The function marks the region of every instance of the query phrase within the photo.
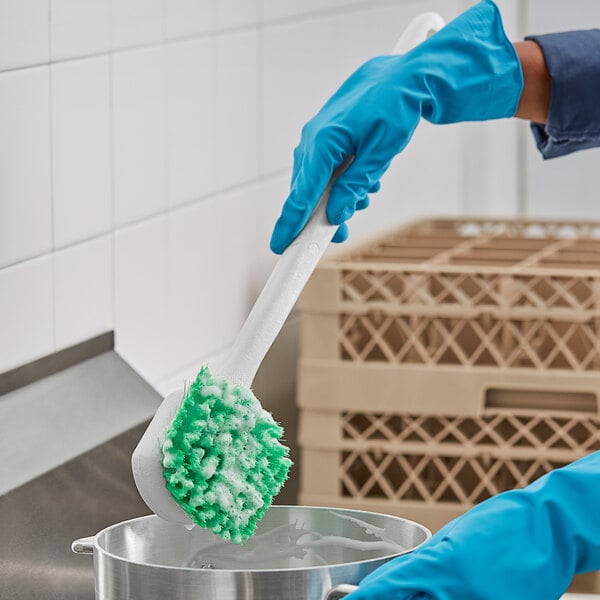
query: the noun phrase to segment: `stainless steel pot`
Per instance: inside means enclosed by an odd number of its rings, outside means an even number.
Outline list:
[[[252,538],[242,546],[236,546],[199,527],[189,530],[184,526],[164,521],[155,516],[141,517],[108,527],[92,537],[76,540],[72,545],[73,552],[94,555],[96,600],[163,600],[167,598],[179,600],[335,600],[344,596],[366,575],[392,558],[412,550],[432,535],[424,526],[402,518],[370,512],[316,507],[274,506],[269,510]]]

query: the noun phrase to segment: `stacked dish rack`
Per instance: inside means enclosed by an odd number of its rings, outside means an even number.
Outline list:
[[[300,503],[358,508],[401,515],[435,529],[479,502],[501,491],[526,485],[548,471],[600,449],[600,223],[478,219],[432,219],[411,224],[345,254],[321,263],[301,297],[302,338],[298,385],[302,463]]]

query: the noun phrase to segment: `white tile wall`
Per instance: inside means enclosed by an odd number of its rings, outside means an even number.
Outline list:
[[[54,253],[55,342],[57,350],[67,347],[113,329],[112,306],[113,294],[111,237],[107,235]]]
[[[262,0],[262,12],[264,21],[268,21],[308,14],[334,10],[359,3],[361,0],[305,0],[301,2],[297,0]]]
[[[54,247],[61,247],[109,231],[112,224],[110,134],[110,91],[109,58],[103,57],[65,62],[51,66],[52,119],[54,234]]]
[[[194,381],[198,373],[200,366],[205,365],[213,366],[223,364],[227,357],[227,349],[215,355],[196,357],[188,364],[182,367],[178,368],[177,372],[173,373],[166,377],[154,383],[153,387],[164,397],[175,391],[179,390],[187,383]]]
[[[215,22],[216,28],[220,30],[255,25],[257,24],[259,13],[259,0],[215,0],[215,9],[216,7]]]
[[[508,217],[516,215],[522,208],[520,193],[519,169],[522,159],[520,154],[516,151],[507,152],[507,148],[517,149],[519,128],[527,127],[526,123],[505,119],[506,120],[462,124],[464,146],[462,157],[463,187],[463,200],[462,207],[464,212],[471,215],[490,215]]]
[[[0,70],[22,67],[47,62],[49,56],[48,7],[49,0],[1,0],[0,5]]]
[[[227,354],[222,352],[233,340],[276,263],[277,257],[271,253],[268,246],[273,225],[289,186],[288,175],[279,175],[236,191],[214,197],[182,210],[171,212],[168,223],[168,308],[169,322],[167,328],[170,338],[164,360],[172,370],[166,377],[156,379],[158,388],[164,394],[181,386],[184,380],[192,378],[202,363],[220,364]]]
[[[236,336],[259,292],[265,284],[268,273],[261,272],[260,266],[265,254],[270,255],[268,240],[262,233],[261,212],[256,210],[261,186],[253,185],[224,195],[219,202],[219,211],[227,218],[220,217],[224,225],[224,233],[220,243],[218,271],[223,273],[227,292],[223,297],[225,322],[229,320],[228,315],[231,315],[232,339]],[[231,234],[238,231],[237,235]]]
[[[357,243],[381,232],[392,229],[403,222],[426,215],[437,214],[451,216],[460,212],[462,207],[461,178],[462,157],[456,150],[460,143],[460,126],[454,125],[441,128],[424,122],[419,125],[410,143],[402,153],[396,157],[381,181],[382,186],[379,192],[371,195],[371,204],[367,210],[357,212],[349,223],[349,243]]]
[[[600,6],[597,0],[573,0],[567,4],[561,0],[531,0],[528,2],[529,12],[528,16],[530,29],[529,33],[547,33],[557,31],[564,31],[597,27],[600,19]]]
[[[167,253],[166,216],[160,216],[130,227],[121,229],[115,233],[115,344],[117,352],[144,377],[151,381],[155,381],[167,373],[164,362],[170,351],[166,339]]]
[[[117,234],[117,342],[121,352],[133,347],[136,360],[150,351],[156,358],[155,362],[145,361],[136,363],[153,382],[169,380],[190,364],[197,366],[209,357],[214,356],[232,343],[249,311],[252,303],[262,288],[276,260],[267,248],[275,213],[279,211],[282,194],[287,185],[284,177],[278,178],[210,198],[180,210],[172,211],[167,218],[167,262],[165,271],[158,270],[153,273],[154,286],[161,297],[166,290],[164,331],[143,338],[144,350],[134,348],[139,342],[142,321],[156,325],[158,310],[156,306],[141,309],[142,316],[136,314],[138,329],[119,326],[124,302],[127,306],[132,299],[121,295],[124,284],[134,296],[145,293],[150,284],[126,284],[121,280],[123,263],[132,270],[139,260],[138,256],[132,257],[139,247],[152,260],[157,258],[146,237],[157,234],[157,226],[151,226],[152,234],[146,234],[138,227]]]
[[[514,119],[506,120],[472,123],[461,125],[463,133],[461,148],[462,153],[463,193],[462,212],[473,215],[490,215],[506,217],[515,216],[521,212],[525,201],[521,179],[523,159],[519,146],[520,141],[527,135],[522,129],[527,125]],[[523,7],[528,3],[515,0],[498,0],[496,3],[500,9],[506,34],[512,40],[520,40],[526,32],[526,25],[521,19],[525,12]],[[465,8],[473,4],[465,1]]]
[[[532,216],[569,219],[587,219],[600,220],[600,205],[598,201],[598,166],[600,162],[600,149],[589,150],[556,159],[544,161],[531,140],[528,156],[530,168],[530,197],[529,212]]]
[[[296,2],[286,0],[8,0],[0,5],[0,290],[11,289],[0,298],[0,331],[10,324],[9,348],[0,335],[0,371],[114,327],[118,352],[153,383],[173,380],[179,372],[227,349],[276,261],[268,248],[271,231],[287,193],[292,152],[304,124],[354,68],[373,55],[388,52],[405,24],[421,10],[437,10],[450,19],[467,5],[466,0],[375,0],[335,0]],[[436,128],[425,124],[386,175],[370,209],[351,219],[351,240],[356,241],[423,212],[454,213],[460,209],[465,188],[464,133],[460,127]],[[506,183],[500,170],[489,181]],[[516,15],[515,0],[503,0]],[[41,62],[44,66],[20,69]]]
[[[7,265],[50,251],[52,244],[50,163],[49,75],[47,66],[0,74],[0,268]]]
[[[113,48],[123,48],[159,42],[164,38],[164,8],[162,0],[111,0],[111,16],[112,44]]]
[[[51,59],[56,60],[105,52],[110,48],[110,0],[50,0]]]
[[[292,150],[298,142],[302,125],[317,112],[321,105],[342,81],[342,76],[349,72],[342,53],[334,57],[331,52],[332,20],[326,19],[307,22],[295,22],[266,28],[263,34],[262,51],[263,74],[262,81],[262,117],[265,140],[269,141],[263,145],[262,163],[265,173],[274,171],[291,165]]]
[[[216,43],[216,82],[215,86],[216,110],[216,124],[215,147],[217,180],[220,188],[226,188],[256,178],[259,170],[258,117],[258,35],[255,31],[218,36]]]
[[[53,287],[52,272],[52,257],[46,256],[19,264],[0,271],[0,366],[0,372],[10,369],[54,351]]]
[[[592,219],[600,222],[600,205],[598,201],[598,166],[600,162],[600,149],[595,149],[552,160],[544,161],[531,142],[530,153],[532,184],[532,191],[530,210],[532,215],[543,217],[549,217],[567,219]]]
[[[529,135],[527,140],[526,155],[529,173],[529,190],[528,204],[529,214],[536,216],[600,220],[600,209],[598,203],[598,166],[600,158],[600,150],[596,149],[577,153],[561,158],[544,161],[534,145],[533,138]],[[600,23],[600,4],[592,0],[576,0],[567,4],[556,0],[532,0],[530,4],[529,25],[531,33],[543,33],[574,29],[585,29],[596,26]]]
[[[514,40],[519,40],[527,33],[526,28],[526,23],[521,20],[527,13],[526,7],[529,3],[529,0],[525,2],[521,0],[496,0],[496,4],[500,10],[505,31],[509,39]],[[468,7],[473,3],[468,3]]]
[[[113,59],[113,132],[115,213],[117,225],[122,225],[161,212],[166,206],[166,153],[165,64],[165,49],[160,47],[114,54]]]
[[[191,358],[208,356],[231,344],[246,315],[251,296],[252,267],[254,260],[250,243],[254,228],[253,210],[256,199],[255,189],[250,188],[239,192],[209,199],[190,208],[172,213],[168,220],[169,249],[168,254],[168,314],[167,321],[169,354],[166,358],[170,372],[175,372],[180,365],[189,363]]]
[[[265,282],[275,264],[277,257],[270,251],[269,244],[274,225],[281,212],[282,206],[289,192],[290,180],[290,172],[285,172],[284,174],[268,178],[259,185],[257,192],[257,211],[255,239],[255,253],[257,258],[255,268],[257,282]]]
[[[215,6],[218,0],[165,0],[166,35],[170,39],[181,37],[191,36],[208,32],[213,30],[215,25]]]
[[[202,39],[176,43],[167,46],[167,129],[169,201],[172,206],[198,199],[217,188],[214,139],[216,139],[215,118],[216,104],[214,94],[215,71],[214,66],[214,42],[210,37]]]

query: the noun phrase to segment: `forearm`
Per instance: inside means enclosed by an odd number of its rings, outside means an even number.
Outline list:
[[[521,62],[525,86],[516,116],[531,120],[531,126],[537,146],[544,158],[553,158],[590,148],[600,147],[600,51],[600,29],[590,29],[528,36],[525,42],[513,44]]]
[[[524,79],[524,86],[515,116],[535,122],[545,124],[547,120],[551,89],[551,80],[541,48],[536,42],[531,41],[516,42],[514,46],[520,61]]]

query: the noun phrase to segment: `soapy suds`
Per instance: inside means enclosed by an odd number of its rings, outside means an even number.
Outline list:
[[[235,546],[230,543],[217,541],[196,551],[183,566],[194,568],[237,569],[274,569],[319,566],[352,562],[403,553],[408,550],[388,537],[384,528],[379,528],[361,520],[331,510],[331,516],[352,522],[374,539],[359,539],[335,535],[322,534],[308,529],[298,521],[273,528],[263,533],[257,533],[241,546]]]
[[[331,512],[337,517],[354,523],[363,529],[368,534],[376,536],[384,543],[392,547],[401,547],[403,552],[408,549],[402,547],[389,537],[386,532],[385,528],[376,526],[354,517],[337,512]]]
[[[203,367],[194,383],[185,391],[182,402],[161,446],[163,471],[167,490],[193,522],[239,545],[250,537],[286,479],[291,462],[288,456],[289,450],[279,442],[284,431],[263,407],[249,389],[229,384],[223,377],[213,377],[207,368]]]

